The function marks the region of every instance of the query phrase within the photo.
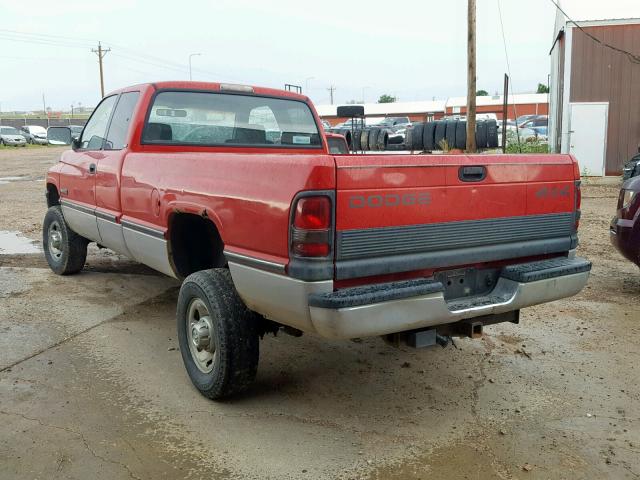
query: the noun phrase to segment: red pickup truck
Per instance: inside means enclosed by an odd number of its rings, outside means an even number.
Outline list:
[[[289,92],[252,86],[190,82],[167,82],[132,86],[107,95],[96,108],[79,138],[73,140],[68,129],[50,129],[49,135],[63,137],[72,147],[48,173],[46,183],[48,210],[43,222],[44,255],[55,274],[72,274],[84,268],[88,242],[95,242],[183,281],[178,300],[177,323],[180,350],[190,378],[203,395],[216,399],[245,389],[256,376],[260,336],[279,329],[295,334],[306,332],[337,339],[377,336],[419,347],[446,342],[453,335],[479,336],[485,324],[518,320],[519,309],[577,294],[587,283],[591,263],[575,256],[580,209],[580,178],[577,160],[567,155],[435,155],[331,153],[321,122],[309,98]]]

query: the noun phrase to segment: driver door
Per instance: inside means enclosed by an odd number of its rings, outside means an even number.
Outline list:
[[[95,242],[101,242],[95,214],[96,203],[95,194],[97,164],[103,155],[102,150],[107,128],[115,106],[117,95],[113,95],[103,99],[95,110],[84,128],[80,141],[80,147],[73,151],[68,151],[63,154],[61,161],[63,165],[60,171],[60,192],[62,209],[66,221],[75,232]]]

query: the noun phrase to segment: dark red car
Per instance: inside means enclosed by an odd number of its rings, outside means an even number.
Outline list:
[[[612,221],[610,228],[610,235],[611,241],[624,257],[640,266],[640,177],[632,177],[623,184],[620,193],[617,208],[617,214]]]

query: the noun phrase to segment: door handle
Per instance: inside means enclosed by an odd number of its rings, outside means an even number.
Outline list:
[[[459,180],[466,182],[478,182],[484,180],[486,177],[486,167],[482,166],[464,166],[459,168]]]
[[[96,164],[95,163],[91,163],[89,166],[89,171],[88,169],[89,174],[95,174],[97,170]]]

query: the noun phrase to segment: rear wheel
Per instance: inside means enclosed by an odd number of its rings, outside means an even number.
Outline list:
[[[203,395],[212,399],[218,399],[242,392],[251,385],[256,375],[259,356],[259,341],[258,332],[251,313],[246,307],[235,290],[230,273],[227,269],[220,268],[196,272],[185,279],[180,290],[177,308],[177,328],[181,354],[188,374],[192,382]]]
[[[45,216],[43,227],[43,244],[45,257],[52,271],[59,275],[65,275],[77,273],[84,267],[86,260],[88,240],[71,230],[66,223],[60,206],[55,205],[49,208]]]

